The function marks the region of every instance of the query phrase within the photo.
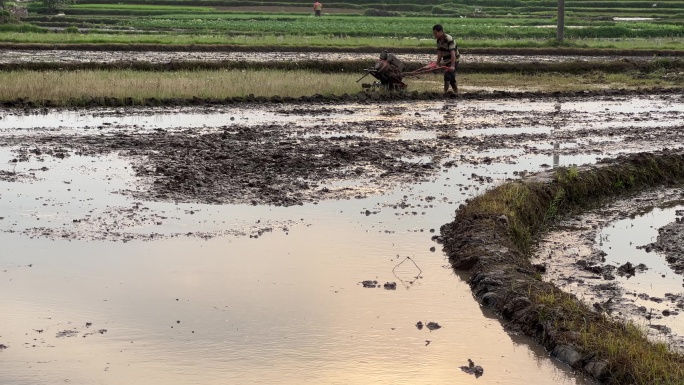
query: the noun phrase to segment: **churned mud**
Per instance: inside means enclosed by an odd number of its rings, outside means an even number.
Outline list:
[[[21,127],[7,127],[0,138],[0,145],[11,148],[13,154],[0,176],[5,181],[29,181],[40,177],[45,168],[17,169],[17,165],[34,160],[117,154],[131,161],[139,181],[137,190],[122,190],[121,193],[143,200],[288,206],[325,200],[360,198],[389,191],[397,186],[431,180],[444,169],[454,168],[464,163],[481,164],[513,163],[528,155],[570,156],[595,153],[594,159],[610,154],[655,149],[681,142],[682,97],[653,95],[637,98],[633,110],[604,108],[599,106],[621,104],[622,97],[536,99],[531,109],[514,107],[516,100],[479,104],[459,101],[337,105],[332,103],[244,105],[238,108],[220,107],[191,107],[180,109],[128,108],[99,110],[95,113],[103,118],[100,123],[84,124],[77,132],[67,124],[22,131]],[[201,127],[180,127],[147,129],[136,124],[127,124],[124,117],[142,119],[156,114],[215,117]],[[583,111],[575,108],[574,103],[594,103],[594,111]],[[6,120],[27,114],[19,110],[10,110]],[[489,175],[473,175],[474,181],[491,182]],[[42,114],[59,114],[59,110],[45,110]],[[651,103],[662,104],[656,110],[647,106]],[[475,153],[490,153],[482,158]]]
[[[677,109],[682,97],[642,97],[644,111],[598,109],[594,111],[562,110],[561,105],[588,101],[570,98],[548,102],[546,113],[541,114],[529,109],[512,110],[505,106],[501,110],[496,104],[460,107],[457,101],[434,104],[389,103],[381,105],[283,105],[245,106],[243,110],[232,110],[221,107],[189,108],[182,113],[201,115],[219,114],[214,127],[142,130],[137,127],[115,122],[84,127],[83,135],[74,135],[67,126],[34,130],[26,135],[12,129],[0,137],[0,145],[13,148],[14,157],[8,160],[10,165],[48,157],[94,156],[116,153],[130,160],[137,177],[142,178],[139,191],[121,191],[138,199],[164,201],[288,206],[324,200],[358,198],[387,191],[402,184],[426,181],[438,175],[442,169],[456,167],[464,163],[485,164],[514,162],[528,154],[542,154],[564,156],[633,152],[682,142],[682,131],[678,129],[683,112]],[[102,110],[104,115],[151,116],[164,110],[146,109]],[[3,172],[4,178],[32,178],[37,171],[14,173],[10,169]],[[249,116],[267,110],[276,120],[260,124],[258,116]],[[596,98],[596,106],[617,102],[612,98]],[[653,100],[663,104],[662,108],[646,111]],[[492,154],[483,158],[472,155],[484,152]],[[473,177],[484,181],[492,178],[482,175]]]

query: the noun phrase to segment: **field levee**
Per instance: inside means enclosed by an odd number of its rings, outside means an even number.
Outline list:
[[[560,168],[501,185],[461,205],[456,212],[455,220],[442,226],[440,236],[434,238],[440,242],[454,269],[470,273],[469,284],[479,303],[498,312],[508,330],[525,334],[539,342],[558,359],[596,379],[609,384],[684,384],[684,356],[670,350],[663,344],[649,341],[638,327],[590,309],[574,296],[566,293],[542,279],[543,266],[532,265],[528,258],[536,238],[547,230],[553,219],[569,213],[583,210],[604,200],[640,190],[666,185],[680,185],[684,180],[684,152],[680,149],[672,152],[634,154],[589,166]]]
[[[152,51],[167,52],[171,51],[188,52],[331,52],[350,53],[378,53],[384,49],[401,54],[431,54],[435,52],[434,47],[398,47],[386,48],[381,45],[373,46],[344,47],[330,46],[271,46],[220,44],[131,44],[109,43],[96,44],[88,43],[0,43],[0,49],[21,50],[71,50],[94,51]],[[684,57],[684,50],[654,49],[575,48],[553,47],[531,48],[466,47],[459,48],[461,54],[537,56],[541,55],[554,56],[609,56]]]

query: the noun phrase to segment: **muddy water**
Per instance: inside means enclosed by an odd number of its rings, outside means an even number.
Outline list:
[[[409,104],[215,107],[203,109],[49,111],[40,115],[14,111],[0,111],[0,245],[0,345],[0,380],[13,384],[121,384],[359,383],[440,384],[586,384],[525,339],[505,332],[496,318],[478,306],[462,276],[454,274],[432,237],[464,200],[508,178],[549,167],[593,162],[602,157],[669,146],[684,121],[683,100],[645,96],[619,99],[473,102]],[[408,162],[439,162],[441,168],[429,178],[390,185],[359,180],[325,180],[320,184],[345,188],[351,192],[333,200],[304,195],[302,204],[288,207],[139,199],[151,183],[132,168],[141,158],[126,151],[95,153],[69,148],[69,144],[86,145],[78,139],[94,135],[104,141],[123,132],[143,135],[160,131],[193,135],[240,127],[262,130],[275,126],[299,139],[353,135],[433,146],[435,156],[402,155]],[[23,158],[23,153],[54,136],[63,137],[62,145],[40,146],[44,154]],[[470,358],[485,369],[478,379],[459,370]],[[417,321],[439,323],[440,329],[416,328]],[[363,287],[364,280],[377,281],[380,287]],[[393,291],[381,287],[387,281],[397,284]],[[648,123],[657,118],[658,128]]]
[[[272,53],[250,52],[174,52],[84,51],[62,50],[0,50],[0,64],[9,63],[40,62],[55,62],[72,63],[95,62],[106,63],[122,61],[135,61],[157,63],[165,63],[173,61],[299,61],[320,60],[325,61],[358,60],[367,60],[371,62],[377,60],[379,54],[322,52],[318,53],[304,52],[278,52]],[[601,56],[553,56],[541,55],[531,56],[509,55],[474,55],[468,54],[462,56],[462,62],[476,63],[489,62],[545,62],[586,61],[590,62],[619,60],[624,59],[646,61],[654,59],[649,57]],[[407,62],[428,62],[434,59],[432,54],[399,54],[400,60]]]
[[[655,191],[649,191],[628,199],[608,203],[600,208],[580,216],[563,221],[559,230],[548,235],[544,241],[536,262],[543,263],[549,268],[546,278],[583,299],[587,304],[621,319],[630,321],[642,328],[655,340],[667,342],[673,349],[684,351],[684,329],[681,316],[684,308],[684,278],[667,263],[668,252],[654,251],[649,246],[658,239],[659,229],[680,217],[684,204],[681,189],[666,189]],[[631,271],[624,267],[630,265],[636,267]]]

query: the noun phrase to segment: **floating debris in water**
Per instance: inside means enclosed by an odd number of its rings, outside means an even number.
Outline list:
[[[471,359],[468,359],[468,366],[460,366],[460,369],[465,372],[469,374],[473,374],[477,377],[480,377],[483,373],[483,368],[480,366],[475,364]]]
[[[396,290],[397,285],[396,282],[388,282],[383,285],[384,289],[389,290]]]
[[[432,330],[436,330],[442,328],[438,323],[434,322],[428,322],[426,325],[427,328],[432,331]]]

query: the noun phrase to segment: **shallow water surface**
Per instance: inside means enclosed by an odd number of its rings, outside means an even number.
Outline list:
[[[196,111],[133,110],[51,111],[41,115],[23,115],[14,111],[0,112],[1,170],[24,176],[20,181],[0,180],[0,308],[0,343],[8,347],[0,351],[0,381],[9,384],[50,384],[66,382],[81,384],[388,384],[587,384],[527,339],[505,333],[499,320],[475,302],[464,276],[453,273],[438,243],[431,241],[461,202],[523,172],[580,163],[639,149],[657,149],[669,144],[656,141],[620,142],[596,154],[602,132],[581,136],[585,143],[575,144],[571,129],[560,140],[551,133],[564,128],[554,101],[493,103],[479,102],[324,106],[305,113],[294,106],[229,107]],[[468,140],[439,160],[441,168],[431,179],[397,186],[380,194],[370,188],[363,199],[319,200],[289,207],[233,204],[215,205],[166,201],[147,201],[131,198],[130,192],[144,190],[149,182],[134,174],[132,165],[145,159],[117,152],[99,156],[35,157],[12,163],[25,147],[13,140],[26,137],[32,146],[51,135],[110,135],[121,131],[139,134],[163,130],[196,134],[240,126],[259,128],[259,124],[282,125],[297,137],[358,133],[387,140],[428,141]],[[619,101],[569,102],[585,110],[624,109]],[[571,123],[609,132],[615,122],[593,117]],[[655,106],[646,112],[654,114],[671,100],[623,99],[622,104]],[[478,379],[458,369],[470,358],[485,369]],[[417,329],[416,322],[439,322],[439,330]],[[666,124],[682,125],[682,114],[660,119]],[[406,161],[429,162],[429,157],[406,155]],[[378,281],[378,288],[363,288],[363,280]],[[494,145],[488,147],[471,141],[475,136]],[[385,282],[397,283],[394,291],[382,288]],[[389,129],[394,123],[412,130]],[[631,117],[616,115],[618,122]]]
[[[684,336],[684,326],[679,315],[667,317],[661,317],[663,310],[669,309],[676,310],[669,300],[661,301],[671,295],[684,295],[683,281],[682,276],[675,273],[665,260],[665,254],[654,252],[648,252],[641,247],[656,241],[658,234],[658,229],[675,220],[677,211],[682,210],[684,206],[679,205],[674,207],[662,208],[656,208],[645,214],[630,218],[618,220],[607,227],[598,235],[597,242],[606,254],[606,262],[617,266],[621,266],[628,262],[634,265],[644,264],[647,269],[632,276],[617,277],[619,283],[627,292],[632,294],[634,305],[646,307],[651,315],[653,323],[663,324],[670,328],[675,335]],[[647,318],[640,318],[637,322],[648,322]]]

